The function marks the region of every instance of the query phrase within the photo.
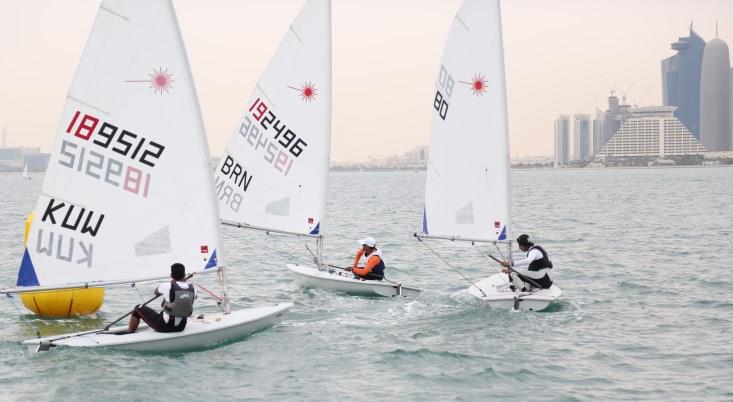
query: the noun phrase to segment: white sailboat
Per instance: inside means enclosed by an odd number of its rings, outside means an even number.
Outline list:
[[[266,328],[279,322],[292,303],[230,311],[220,237],[217,205],[213,192],[203,190],[211,187],[208,146],[190,69],[171,0],[104,0],[101,5],[68,95],[29,236],[16,288],[1,290],[5,294],[75,288],[98,287],[169,278],[169,266],[174,262],[184,263],[188,273],[218,272],[223,294],[223,312],[192,317],[182,333],[157,333],[145,326],[133,334],[114,335],[115,329],[28,340],[24,343],[49,346],[106,347],[148,351],[184,350],[218,343]]]
[[[236,126],[225,153],[215,172],[215,186],[223,224],[316,240],[315,266],[288,264],[300,285],[322,287],[350,292],[395,295],[400,292],[401,284],[373,281],[360,281],[324,263],[322,257],[322,224],[325,213],[330,152],[332,87],[331,59],[331,0],[308,0],[290,27],[245,107],[244,114]]]
[[[22,173],[22,177],[27,180],[33,179],[32,178],[28,172],[28,166],[29,165],[25,164]]]
[[[431,139],[426,179],[425,202],[422,233],[415,236],[420,240],[434,239],[466,242],[477,247],[491,245],[505,258],[511,258],[510,169],[506,95],[501,24],[499,0],[464,0],[453,22],[435,83]],[[517,293],[509,290],[507,274],[499,273],[470,286],[469,292],[478,299],[492,306],[533,310],[541,310],[561,294],[558,286],[532,293]]]

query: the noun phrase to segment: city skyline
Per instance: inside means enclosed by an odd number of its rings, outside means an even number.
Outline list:
[[[582,125],[591,118],[586,113],[574,114],[575,121],[572,140],[573,151],[570,159],[575,163],[587,161],[589,156],[596,155],[618,158],[681,153],[687,155],[710,151],[730,152],[733,135],[731,128],[731,80],[733,69],[730,65],[729,52],[726,42],[718,37],[717,26],[715,38],[706,41],[695,32],[691,23],[688,36],[680,37],[669,46],[678,53],[661,61],[661,71],[663,106],[629,105],[624,96],[620,101],[614,90],[609,94],[607,111],[597,110],[593,125],[593,144],[588,144],[587,136],[588,124]],[[637,124],[640,116],[648,118],[653,115],[657,119],[664,115],[665,130],[655,129],[651,131],[630,127],[633,119]],[[562,148],[567,147],[567,139],[558,134],[558,123],[565,115],[560,115],[555,124],[555,166],[564,165]],[[668,132],[669,125],[684,127],[690,138],[685,138],[685,134],[676,129]],[[642,119],[647,127],[655,122]],[[591,167],[603,162],[596,158]],[[673,143],[678,143],[679,147],[666,148]],[[667,113],[672,113],[675,119],[670,119]],[[639,140],[649,142],[642,145]]]
[[[630,104],[662,105],[662,94],[659,61],[676,54],[668,45],[676,38],[686,36],[692,20],[695,31],[708,41],[715,37],[715,22],[717,18],[720,38],[733,43],[733,3],[724,1],[651,1],[640,4],[627,0],[612,3],[571,0],[549,4],[534,0],[519,0],[502,3],[504,46],[506,62],[511,156],[553,155],[551,124],[561,112],[586,113],[605,106],[610,89],[626,95]],[[334,88],[332,161],[360,161],[402,153],[428,143],[430,128],[430,99],[437,68],[450,24],[460,1],[404,1],[397,4],[380,0],[371,2],[368,7],[355,1],[341,0],[333,4],[333,54]],[[97,11],[98,1],[86,0],[68,4],[40,0],[20,3],[0,2],[0,85],[0,127],[8,125],[8,146],[40,146],[44,152],[50,150],[56,132],[63,102]],[[213,156],[221,155],[244,104],[303,0],[234,2],[224,1],[206,5],[189,0],[176,0],[175,4],[191,64]],[[648,29],[650,20],[655,21],[653,30]]]

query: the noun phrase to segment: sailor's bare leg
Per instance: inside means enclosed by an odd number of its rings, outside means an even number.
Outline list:
[[[139,325],[140,319],[140,318],[135,311],[131,316],[128,325],[128,333],[134,333],[137,329]]]

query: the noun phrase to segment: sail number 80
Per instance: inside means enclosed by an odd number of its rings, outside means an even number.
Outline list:
[[[454,80],[447,70],[444,65],[441,65],[437,85],[438,88],[434,100],[434,108],[438,113],[441,118],[445,121],[449,106],[447,100],[451,97],[454,86]],[[441,90],[442,89],[447,96],[444,96]]]
[[[449,105],[442,95],[439,89],[436,93],[434,101],[434,108],[438,113],[441,118],[445,121]]]

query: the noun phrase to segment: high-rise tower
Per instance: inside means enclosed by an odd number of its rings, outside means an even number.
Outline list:
[[[630,115],[630,106],[626,104],[625,99],[623,103],[619,103],[619,98],[615,95],[615,91],[612,90],[608,98],[608,109],[603,115],[603,121],[601,125],[601,130],[600,141],[598,145],[598,149],[602,148],[614,135]]]
[[[731,131],[731,79],[729,50],[727,44],[719,38],[711,39],[706,45],[703,58],[700,97],[700,140],[707,150],[712,151],[730,150],[732,146]]]
[[[705,42],[698,34],[693,31],[691,23],[688,37],[681,37],[675,42],[671,44],[671,48],[677,51],[677,54],[661,61],[663,97],[663,106],[677,106],[674,114],[688,129],[699,140],[700,104],[700,83],[703,53],[705,46]]]
[[[555,147],[554,158],[554,166],[557,167],[567,165],[569,161],[569,117],[568,115],[559,115],[558,119],[555,120],[554,127],[554,143]]]
[[[573,156],[575,160],[586,161],[590,159],[592,155],[592,148],[591,144],[592,138],[591,134],[592,128],[592,123],[590,114],[574,114],[573,135],[573,146],[574,151]]]
[[[592,122],[592,155],[597,154],[605,143],[603,141],[603,131],[604,113],[596,108],[596,116]]]

